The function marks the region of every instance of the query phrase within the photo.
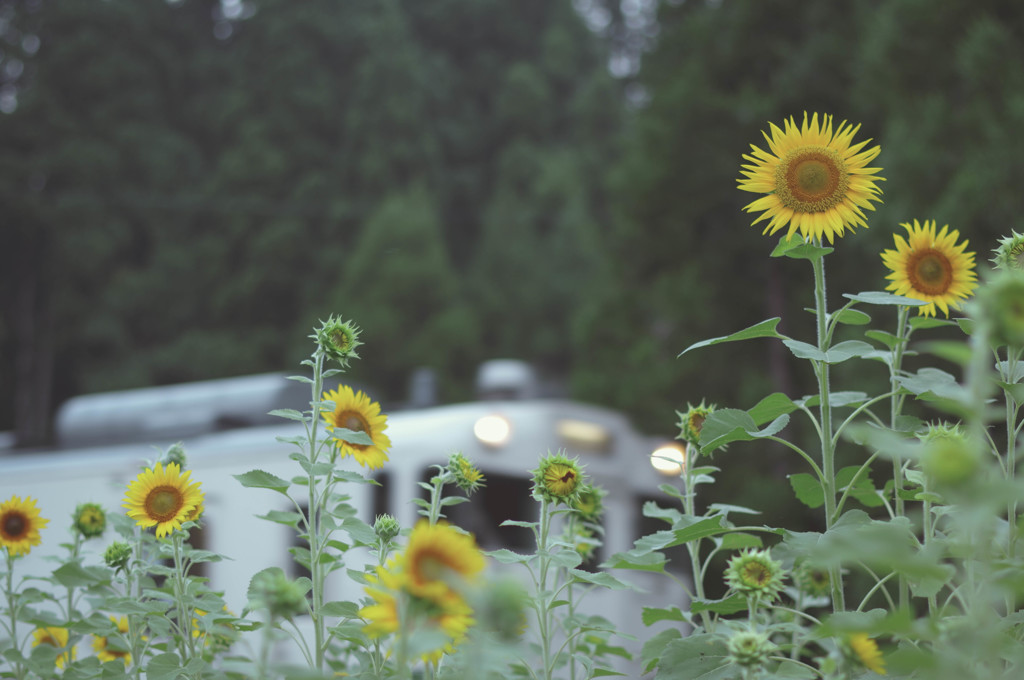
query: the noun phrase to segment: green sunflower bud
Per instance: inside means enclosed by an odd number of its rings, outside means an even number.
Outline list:
[[[991,261],[997,269],[1018,270],[1024,270],[1024,235],[1019,234],[1015,231],[1011,231],[1011,235],[999,240],[999,246],[993,251],[994,255]]]
[[[337,362],[344,367],[348,367],[348,360],[360,358],[355,350],[362,344],[358,339],[360,330],[353,322],[344,322],[339,318],[332,315],[327,321],[321,321],[321,325],[316,329],[313,336],[327,357]]]
[[[182,442],[178,442],[168,447],[159,460],[165,467],[171,463],[177,464],[180,470],[185,470],[187,466],[187,457],[184,446]]]
[[[919,437],[923,443],[920,465],[922,470],[929,479],[938,484],[947,486],[959,484],[973,477],[979,469],[982,462],[980,452],[972,446],[958,425],[943,424],[930,426],[927,432]]]
[[[979,314],[990,322],[994,341],[1014,347],[1024,347],[1024,269],[1004,269],[998,273],[980,289],[977,298]]]
[[[725,574],[725,579],[730,588],[751,597],[756,597],[763,600],[774,600],[781,590],[784,575],[781,562],[772,560],[769,550],[752,550],[748,549],[735,556],[728,562]]]
[[[251,580],[248,592],[249,606],[255,609],[263,609],[269,612],[272,619],[289,619],[307,611],[306,592],[300,584],[287,578],[282,569],[271,567],[256,574]]]
[[[72,516],[72,529],[86,539],[99,537],[104,533],[106,526],[106,513],[100,505],[93,503],[85,503],[77,506]]]
[[[541,460],[538,468],[532,471],[534,480],[533,493],[536,498],[556,502],[573,503],[578,495],[584,483],[583,471],[577,459],[570,459],[561,454],[549,454]]]
[[[451,475],[454,480],[456,485],[468,495],[470,495],[481,487],[485,485],[485,478],[481,471],[474,466],[461,452],[456,452],[450,455],[447,467],[447,472]]]
[[[749,667],[761,666],[777,648],[769,639],[767,634],[750,631],[741,631],[732,635],[727,642],[727,647],[730,659],[737,664]]]
[[[132,555],[132,547],[128,543],[120,541],[116,541],[106,548],[103,555],[103,560],[107,566],[118,571],[126,570]]]
[[[704,422],[716,409],[715,405],[708,405],[702,400],[698,406],[693,406],[688,404],[688,408],[686,412],[682,413],[678,411],[676,413],[680,420],[677,424],[680,429],[680,434],[677,438],[685,441],[695,447],[699,447],[699,441]]]
[[[599,522],[604,511],[603,499],[607,492],[603,489],[587,482],[581,488],[575,499],[571,504],[572,509],[577,513],[583,521],[595,523]]]
[[[389,514],[383,514],[376,517],[373,528],[378,538],[386,543],[397,537],[400,532],[400,526],[396,518]]]

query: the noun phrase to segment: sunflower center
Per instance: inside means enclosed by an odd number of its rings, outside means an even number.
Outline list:
[[[344,411],[336,417],[337,426],[358,432],[362,432],[368,434],[371,432],[369,424],[361,414],[355,411]],[[369,447],[365,445],[347,442],[347,445],[359,450],[364,450]]]
[[[146,514],[151,518],[161,522],[166,522],[177,516],[184,503],[184,498],[177,488],[169,486],[162,486],[152,489],[145,499]]]
[[[843,202],[849,187],[849,175],[842,159],[835,151],[822,147],[804,147],[792,151],[783,158],[776,170],[776,193],[785,208],[804,213],[825,212],[834,208]]]
[[[949,259],[941,253],[933,249],[925,249],[912,255],[907,265],[907,274],[909,282],[916,291],[929,295],[943,295],[948,291],[953,281],[953,266]]]
[[[770,581],[770,573],[763,565],[756,562],[751,562],[744,567],[743,572],[744,580],[750,584],[756,586],[764,586]]]
[[[29,525],[26,517],[20,513],[16,512],[12,512],[4,515],[0,521],[0,528],[5,538],[17,540],[23,536],[27,532]]]

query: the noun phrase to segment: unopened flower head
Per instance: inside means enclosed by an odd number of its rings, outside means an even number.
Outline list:
[[[321,325],[315,329],[314,337],[326,356],[344,367],[348,366],[349,360],[359,358],[356,348],[362,344],[358,339],[360,329],[353,323],[349,321],[343,321],[338,317],[331,315],[327,321],[321,321]]]
[[[568,458],[562,454],[549,454],[540,461],[539,467],[532,471],[534,480],[533,493],[535,497],[553,502],[563,502],[571,505],[575,500],[584,483],[583,471],[577,460]]]
[[[886,675],[885,662],[876,642],[864,633],[853,633],[845,640],[844,651],[848,659],[860,666],[881,675]]]
[[[374,531],[378,538],[386,543],[392,541],[400,532],[401,526],[394,516],[385,513],[377,516],[373,526]]]
[[[680,429],[680,434],[677,438],[685,441],[695,447],[699,447],[699,440],[705,420],[709,416],[715,411],[715,404],[708,405],[702,400],[699,405],[695,406],[689,405],[685,413],[677,411],[677,415],[680,419],[677,425]]]
[[[1000,239],[998,247],[994,251],[994,256],[991,261],[997,269],[1024,270],[1024,235],[1019,234],[1015,231],[1011,231],[1011,235]]]
[[[129,562],[132,556],[132,546],[126,542],[120,541],[116,541],[107,547],[103,554],[104,563],[109,567],[116,570],[126,570]]]
[[[977,301],[978,316],[990,325],[993,341],[1015,348],[1024,347],[1024,269],[1005,269],[996,272],[978,292]]]
[[[257,573],[251,580],[248,594],[250,606],[268,611],[272,619],[284,619],[288,620],[307,611],[307,603],[304,590],[300,584],[288,578],[280,568],[270,568]]]
[[[923,446],[920,461],[921,469],[929,479],[938,484],[946,486],[959,484],[973,477],[979,469],[982,461],[980,453],[968,440],[960,426],[942,423],[937,425],[929,425],[928,430],[919,436]]]
[[[733,634],[726,643],[730,659],[735,663],[743,666],[752,667],[761,666],[777,648],[769,639],[767,634],[754,631],[740,631]]]
[[[571,503],[571,507],[583,521],[591,523],[599,523],[604,512],[603,498],[608,494],[603,488],[594,485],[590,483],[584,483],[580,489],[576,497]]]
[[[510,577],[503,577],[488,583],[486,588],[479,590],[480,598],[476,603],[477,615],[482,626],[493,632],[503,641],[512,642],[520,638],[528,626],[526,611],[528,596],[518,580]]]
[[[773,600],[782,589],[783,571],[781,562],[773,560],[768,550],[756,550],[746,549],[728,561],[725,577],[727,583],[732,589],[750,596],[755,596],[763,600]]]
[[[0,504],[0,547],[5,548],[11,556],[29,553],[32,547],[41,543],[39,530],[47,525],[49,520],[40,516],[40,511],[36,506],[34,499],[27,497],[23,500],[18,496],[14,496]]]
[[[159,462],[166,466],[171,463],[176,463],[181,470],[187,469],[187,456],[183,442],[179,442],[170,445],[162,455]]]
[[[93,503],[86,503],[78,505],[72,516],[72,529],[86,539],[99,537],[104,533],[106,526],[106,514],[104,510],[100,505]]]
[[[447,471],[454,479],[456,485],[468,495],[470,495],[485,485],[485,478],[481,471],[477,468],[460,452],[454,452],[449,458],[447,467]]]
[[[831,588],[831,580],[828,570],[805,562],[793,571],[793,580],[798,589],[804,593],[813,597],[822,597],[830,594]]]

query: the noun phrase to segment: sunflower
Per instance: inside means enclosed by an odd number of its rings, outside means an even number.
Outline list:
[[[6,548],[11,556],[29,553],[32,546],[40,544],[41,539],[38,531],[50,521],[39,516],[39,510],[36,506],[34,498],[27,497],[23,500],[18,496],[14,496],[0,505],[0,546]]]
[[[444,654],[453,652],[456,645],[463,640],[469,627],[475,623],[471,608],[458,593],[445,587],[432,588],[424,594],[416,594],[409,589],[410,583],[409,574],[404,571],[402,559],[390,560],[386,568],[378,566],[376,574],[367,576],[368,583],[364,590],[374,601],[359,611],[359,616],[367,622],[362,629],[369,637],[376,638],[398,632],[401,628],[412,631],[423,630],[438,630],[446,634],[448,640],[436,648],[423,652],[420,657],[424,661],[436,663]],[[403,615],[409,617],[407,626],[403,627],[400,620]]]
[[[72,516],[72,529],[77,532],[84,538],[93,538],[101,536],[105,530],[106,526],[106,513],[100,505],[93,503],[84,503],[77,506],[75,511]]]
[[[948,231],[948,224],[936,233],[936,221],[925,221],[923,225],[915,219],[912,224],[904,223],[900,225],[908,230],[907,240],[898,234],[894,235],[896,250],[884,250],[881,256],[884,263],[892,272],[886,276],[892,282],[885,288],[900,295],[930,303],[919,307],[919,315],[934,316],[937,305],[948,318],[950,307],[959,308],[963,300],[969,297],[977,285],[973,252],[964,252],[968,242],[964,241],[958,244],[959,234],[957,230]]]
[[[98,636],[94,636],[92,647],[101,663],[121,659],[126,667],[130,665],[131,659],[131,653],[123,648],[123,638],[129,633],[129,623],[127,617],[123,616],[117,619],[110,615],[110,619],[116,627],[122,638],[122,641],[117,641],[112,645],[108,637]]]
[[[579,494],[585,481],[583,471],[578,461],[560,454],[549,454],[540,461],[538,468],[532,471],[534,483],[533,490],[535,497],[546,499],[551,502],[564,502],[571,505]]]
[[[123,507],[127,508],[127,515],[135,520],[139,526],[146,527],[156,526],[156,537],[161,538],[179,528],[191,515],[196,508],[202,506],[204,498],[199,482],[190,482],[191,471],[182,472],[176,463],[170,463],[164,468],[161,463],[156,463],[155,467],[142,472],[128,486]]]
[[[484,567],[484,558],[477,546],[473,536],[460,532],[443,521],[433,526],[425,520],[420,520],[411,533],[403,558],[403,563],[409,577],[409,585],[413,592],[421,592],[435,582],[449,583],[449,579],[456,577],[465,579],[474,578]]]
[[[740,190],[766,194],[744,207],[747,212],[762,212],[753,224],[769,219],[763,233],[774,233],[788,225],[787,238],[799,230],[805,239],[826,237],[830,243],[847,228],[867,227],[863,210],[873,210],[872,201],[880,201],[881,190],[875,185],[884,178],[873,176],[881,169],[865,167],[881,152],[879,145],[863,150],[870,140],[850,144],[860,125],[852,126],[843,121],[833,132],[832,117],[823,114],[820,126],[816,112],[809,121],[805,112],[802,126],[798,127],[792,117],[784,121],[784,131],[770,122],[771,136],[763,132],[769,151],[751,145],[751,155],[744,155],[743,178],[738,180]]]
[[[773,560],[768,550],[753,550],[747,549],[735,556],[728,562],[725,577],[727,584],[733,589],[749,596],[758,596],[770,601],[774,599],[782,589],[782,581],[784,576],[781,562]]]
[[[335,402],[334,411],[325,410],[321,413],[331,432],[336,428],[365,433],[372,441],[371,445],[346,442],[339,438],[334,438],[334,444],[342,456],[353,456],[360,465],[373,469],[381,468],[388,459],[386,452],[391,444],[390,439],[384,433],[387,427],[386,416],[382,414],[379,403],[371,401],[369,397],[362,392],[354,392],[349,386],[340,386],[338,390],[325,392],[322,400]]]
[[[57,655],[55,661],[57,668],[63,668],[66,663],[69,663],[76,658],[76,651],[74,647],[67,649],[69,640],[69,633],[67,628],[59,627],[42,627],[33,631],[33,637],[32,648],[45,644],[55,647],[62,652]]]
[[[864,633],[856,633],[849,636],[847,640],[853,659],[865,668],[878,674],[885,675],[886,673],[884,660],[876,642]]]

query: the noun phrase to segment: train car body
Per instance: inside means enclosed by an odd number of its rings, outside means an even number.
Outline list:
[[[379,484],[347,484],[342,488],[363,521],[372,524],[376,515],[385,512],[393,514],[406,529],[415,525],[419,509],[412,499],[426,496],[419,482],[428,481],[455,450],[464,454],[486,475],[486,486],[468,502],[445,509],[451,520],[474,534],[484,550],[507,548],[523,554],[536,548],[529,530],[500,526],[504,520],[536,521],[539,506],[531,497],[531,472],[542,455],[559,450],[578,459],[592,482],[606,489],[603,545],[595,562],[631,547],[638,537],[658,528],[641,516],[643,502],[664,498],[657,487],[667,480],[650,465],[653,440],[635,431],[624,415],[608,409],[562,399],[495,399],[398,411],[388,414],[389,461],[374,475]],[[289,454],[297,449],[280,439],[303,435],[302,426],[283,420],[278,424],[258,424],[214,432],[196,426],[192,435],[182,437],[193,479],[202,483],[206,503],[200,547],[222,554],[228,559],[202,565],[213,589],[223,591],[226,603],[235,611],[243,610],[250,577],[266,567],[277,566],[294,576],[302,572],[287,550],[302,544],[292,528],[257,518],[269,510],[296,510],[285,497],[270,490],[243,487],[233,476],[257,468],[288,480],[303,472]],[[16,567],[23,573],[48,572],[53,566],[48,556],[59,554],[58,544],[67,541],[71,515],[79,502],[95,502],[114,512],[120,511],[127,483],[178,437],[128,443],[76,445],[70,436],[62,449],[0,455],[0,496],[33,497],[50,524],[42,531],[43,543]],[[624,632],[644,639],[654,632],[643,628],[640,617],[643,606],[686,605],[683,590],[665,575],[631,572],[616,575],[637,585],[642,591],[600,590],[584,600],[583,608],[612,620]],[[360,600],[362,590],[339,571],[328,585],[330,599]],[[86,563],[98,563],[109,538],[87,542]],[[152,390],[138,399],[132,408],[161,409]],[[95,426],[102,413],[78,404],[78,417]],[[347,565],[359,569],[368,556],[358,548],[346,556]],[[216,422],[216,418],[194,414],[193,423]],[[351,459],[341,459],[340,467],[359,469]],[[153,415],[166,421],[167,412]],[[108,404],[116,410],[119,398]]]

